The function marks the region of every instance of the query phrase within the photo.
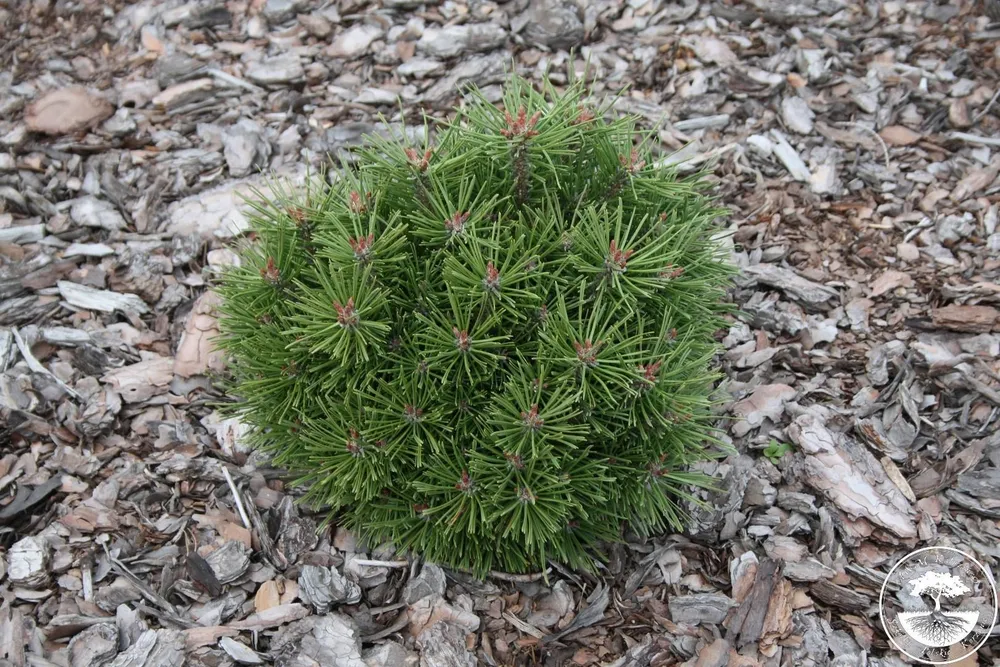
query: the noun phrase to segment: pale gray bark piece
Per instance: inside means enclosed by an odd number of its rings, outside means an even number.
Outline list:
[[[65,391],[75,398],[79,398],[77,392],[70,387],[62,380],[57,377],[35,358],[32,353],[30,347],[15,328],[12,332],[15,342],[21,354],[28,366],[32,371],[49,377]]]
[[[10,330],[4,329],[0,329],[0,373],[7,370],[14,362],[16,356],[14,352],[15,346],[13,334]]]
[[[446,26],[442,28],[427,28],[417,43],[418,50],[431,56],[442,58],[454,57],[464,53],[490,51],[502,45],[507,40],[507,32],[497,24],[491,23]]]
[[[230,623],[230,627],[243,630],[252,630],[257,631],[277,627],[309,616],[310,612],[305,606],[297,603],[287,603],[261,611],[241,621]]]
[[[984,500],[1000,500],[1000,468],[993,468],[963,473],[957,477],[957,490]]]
[[[53,617],[44,630],[46,639],[50,640],[56,640],[77,635],[80,632],[91,626],[109,622],[107,617],[86,616],[78,614],[64,614]]]
[[[266,168],[271,152],[271,147],[264,135],[264,130],[257,122],[243,118],[223,133],[222,138],[224,145],[224,154],[231,176],[240,177],[248,175],[251,171]]]
[[[167,209],[165,232],[175,236],[196,236],[229,239],[245,231],[249,224],[245,214],[246,206],[244,198],[253,198],[255,190],[266,191],[269,183],[276,183],[289,190],[300,188],[305,182],[305,170],[297,167],[274,174],[266,179],[260,176],[228,182],[220,186],[184,198],[170,205]]]
[[[730,114],[717,114],[715,115],[704,116],[677,121],[673,123],[673,127],[677,130],[683,132],[689,132],[704,129],[725,127],[730,121]]]
[[[146,667],[148,658],[154,649],[157,642],[157,631],[147,629],[141,633],[131,646],[115,657],[115,658],[107,667]]]
[[[58,281],[57,286],[63,299],[72,306],[86,310],[95,310],[103,312],[109,312],[120,311],[128,314],[141,315],[149,312],[149,307],[141,298],[133,294],[125,294],[93,288],[67,281]]]
[[[340,614],[331,613],[323,616],[313,616],[290,626],[277,636],[272,644],[272,650],[290,656],[281,663],[289,667],[312,667],[316,665],[329,665],[337,667],[368,667],[361,655],[361,641],[357,626],[351,618]]]
[[[28,639],[24,632],[24,616],[18,608],[12,608],[7,601],[0,605],[0,646],[2,651],[1,655],[5,654],[9,663],[16,666],[25,665],[25,644]],[[0,561],[0,578],[3,568],[2,561]]]
[[[902,462],[908,458],[909,454],[907,450],[899,445],[885,430],[882,420],[878,416],[856,421],[854,427],[855,433],[877,450],[883,452],[893,461]]]
[[[814,582],[825,579],[831,579],[837,575],[837,572],[832,568],[822,563],[814,558],[807,558],[798,562],[786,562],[783,568],[783,575],[790,580],[801,582]]]
[[[232,582],[243,576],[249,567],[250,563],[249,552],[247,548],[243,543],[236,540],[229,540],[221,547],[215,550],[205,558],[215,574],[219,582],[224,584]]]
[[[299,56],[294,53],[285,53],[278,56],[271,57],[249,65],[246,72],[246,77],[255,83],[265,86],[270,85],[281,85],[300,81],[304,79],[305,72]]]
[[[575,600],[567,582],[559,579],[552,587],[551,592],[537,600],[534,611],[526,618],[527,622],[535,627],[550,628],[556,625],[572,611],[575,605]]]
[[[181,667],[185,662],[184,641],[184,636],[182,632],[171,630],[162,629],[157,631],[157,642],[143,663],[144,667]]]
[[[85,331],[68,327],[46,327],[39,330],[39,335],[41,339],[47,343],[58,346],[73,347],[93,342],[91,335]]]
[[[872,602],[871,598],[850,588],[835,584],[825,579],[821,579],[810,587],[809,591],[813,597],[830,606],[849,610],[860,611],[868,608]]]
[[[734,604],[733,600],[727,596],[720,593],[699,593],[680,596],[671,596],[668,600],[668,608],[674,622],[694,625],[707,624],[721,624]]]
[[[128,605],[124,604],[118,606],[115,612],[119,636],[119,648],[126,653],[137,645],[145,633],[150,632],[147,624],[140,616],[138,612]],[[155,642],[155,631],[151,636],[145,640],[149,645],[150,650]],[[136,652],[142,652],[140,647]]]
[[[0,229],[0,243],[23,244],[34,243],[41,240],[45,234],[45,225],[40,223],[38,224],[21,225]]]
[[[70,210],[70,217],[76,223],[83,226],[103,229],[113,231],[125,228],[126,222],[121,214],[112,203],[93,196],[87,196],[75,200]]]
[[[383,34],[383,30],[377,26],[366,24],[357,24],[338,34],[325,52],[330,56],[336,58],[354,59],[364,54],[375,40],[380,38]]]
[[[334,605],[343,604],[354,604],[361,600],[361,589],[358,585],[344,576],[335,568],[310,565],[304,565],[298,581],[301,595],[303,601],[313,606],[317,613],[325,615]]]
[[[70,641],[68,650],[69,654],[70,667],[102,667],[118,654],[118,634],[116,626],[112,623],[103,623],[88,628],[76,636]]]
[[[602,620],[605,612],[610,603],[610,588],[602,584],[591,592],[587,599],[587,606],[578,612],[571,622],[564,628],[558,632],[545,636],[542,640],[542,644],[552,642],[583,628],[589,627]]]
[[[794,148],[789,143],[783,134],[777,130],[772,130],[771,133],[775,141],[773,149],[774,153],[786,168],[791,176],[797,181],[806,182],[810,180],[811,174],[810,170]]]
[[[832,288],[815,282],[802,277],[792,270],[771,264],[755,264],[744,268],[744,272],[755,278],[759,283],[779,289],[792,298],[808,307],[817,308],[823,307],[838,296],[838,292]]]
[[[463,59],[455,64],[446,75],[442,77],[423,94],[423,99],[433,102],[441,102],[454,95],[455,90],[467,83],[471,83],[481,87],[492,83],[496,83],[503,80],[506,66],[510,61],[511,54],[507,51]]]
[[[561,0],[543,0],[539,2],[532,2],[527,11],[512,22],[512,26],[519,24],[524,26],[520,31],[525,40],[531,44],[554,49],[570,49],[582,42],[586,34],[578,6]]]
[[[63,252],[63,257],[66,258],[82,256],[99,258],[114,254],[115,250],[111,247],[102,243],[71,243]]]
[[[465,630],[459,626],[446,621],[442,621],[434,624],[420,634],[417,640],[417,645],[420,650],[420,667],[476,667],[476,657],[467,647]]]
[[[417,576],[407,582],[403,589],[402,598],[408,604],[413,604],[418,600],[433,595],[444,596],[446,588],[446,578],[443,570],[435,564],[425,563]]]
[[[181,107],[207,98],[213,90],[215,85],[212,78],[204,77],[171,85],[155,95],[151,101],[154,105],[168,110]]]
[[[415,78],[420,79],[443,72],[446,68],[444,63],[437,59],[421,57],[417,56],[399,65],[396,69],[397,73],[403,76],[411,76]]]
[[[363,652],[362,657],[368,667],[416,667],[419,661],[418,655],[395,642],[386,642]]]
[[[786,97],[781,104],[781,114],[787,128],[797,133],[807,135],[812,132],[815,115],[809,107],[807,102],[800,97]]]
[[[239,663],[254,665],[263,663],[261,656],[244,644],[229,637],[222,637],[219,642],[220,647],[234,660]]]
[[[278,23],[289,19],[308,5],[307,0],[267,0],[262,10],[262,14],[269,22]]]
[[[43,537],[29,536],[14,543],[7,555],[7,570],[10,581],[20,586],[30,588],[44,586],[49,580],[47,569],[50,554],[50,550]]]

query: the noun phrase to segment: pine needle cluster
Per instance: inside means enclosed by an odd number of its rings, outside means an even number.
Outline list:
[[[709,395],[716,377],[711,368],[730,269],[722,259],[713,222],[720,214],[698,184],[655,165],[631,118],[605,119],[608,109],[587,107],[581,86],[539,91],[515,77],[496,106],[474,90],[453,121],[439,123],[426,146],[374,136],[330,182],[289,197],[278,192],[256,204],[250,233],[240,250],[242,264],[224,276],[221,344],[228,354],[239,415],[253,427],[255,443],[274,455],[275,463],[296,472],[311,501],[335,508],[335,519],[367,539],[420,553],[432,561],[475,570],[527,571],[553,561],[591,568],[600,542],[619,539],[625,522],[640,533],[682,526],[678,499],[702,478],[687,471],[713,441]]]

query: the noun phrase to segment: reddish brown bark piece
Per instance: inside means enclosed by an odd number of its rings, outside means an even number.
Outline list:
[[[809,589],[815,598],[830,606],[850,610],[860,611],[868,608],[872,601],[869,597],[850,589],[822,579]]]
[[[772,593],[780,578],[780,564],[774,560],[766,558],[760,562],[753,587],[743,602],[726,620],[724,625],[729,631],[726,639],[740,648],[761,639]]]
[[[174,363],[174,372],[183,377],[204,374],[209,371],[221,372],[224,368],[224,360],[222,352],[215,347],[214,338],[220,334],[214,312],[221,301],[216,293],[210,291],[203,294],[195,303],[180,341]]]
[[[50,92],[26,108],[25,121],[31,131],[53,135],[70,134],[86,129],[110,117],[114,111],[114,106],[102,97],[93,94],[82,87],[75,86]]]
[[[804,481],[821,493],[852,518],[860,518],[886,529],[901,538],[915,538],[917,534],[910,502],[890,480],[882,467],[870,452],[851,438],[831,430],[814,415],[804,413],[787,428],[788,435],[804,454]]]
[[[963,305],[951,305],[931,310],[931,317],[933,324],[937,327],[961,332],[980,333],[987,333],[1000,327],[1000,310],[989,306]]]

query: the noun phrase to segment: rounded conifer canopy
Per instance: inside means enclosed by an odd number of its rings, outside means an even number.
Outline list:
[[[242,263],[223,276],[222,345],[229,355],[235,409],[252,428],[254,441],[305,484],[307,500],[330,507],[334,518],[370,541],[420,553],[428,560],[474,570],[526,571],[553,561],[590,568],[602,541],[619,539],[625,522],[641,533],[682,527],[678,500],[701,476],[686,471],[712,441],[710,394],[716,376],[711,369],[730,270],[714,237],[719,210],[704,196],[696,180],[682,180],[655,163],[630,120],[587,105],[582,86],[540,92],[515,77],[496,106],[474,90],[453,121],[438,123],[426,146],[373,137],[329,183],[289,196],[277,194],[256,204],[250,232],[240,249]]]

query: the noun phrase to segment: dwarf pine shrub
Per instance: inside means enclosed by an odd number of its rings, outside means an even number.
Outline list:
[[[538,92],[523,80],[513,79],[498,108],[475,91],[453,121],[439,124],[426,146],[374,137],[330,183],[291,197],[278,193],[255,205],[251,231],[240,251],[242,264],[224,275],[221,344],[228,353],[238,413],[253,427],[254,440],[308,487],[307,499],[334,508],[336,520],[375,543],[386,541],[437,562],[474,569],[520,571],[543,566],[548,559],[587,568],[600,541],[619,539],[625,522],[640,533],[681,527],[682,515],[676,500],[702,478],[685,470],[703,457],[712,435],[709,395],[716,375],[710,370],[729,269],[721,259],[712,222],[720,213],[692,182],[653,164],[630,119],[605,120],[606,110],[587,107],[581,86]]]

